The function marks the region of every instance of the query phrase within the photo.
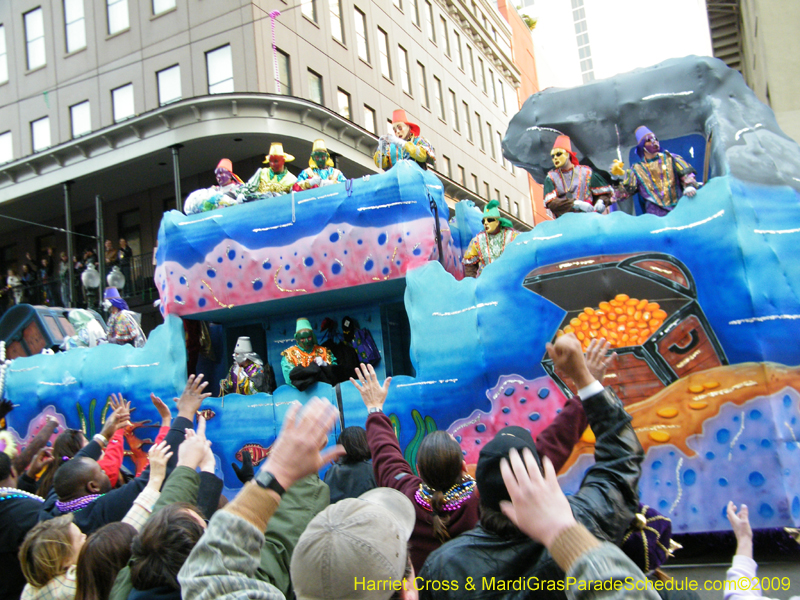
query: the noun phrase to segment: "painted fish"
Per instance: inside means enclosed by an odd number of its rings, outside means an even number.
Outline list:
[[[255,443],[247,443],[236,453],[235,457],[239,462],[243,462],[243,452],[247,451],[251,455],[253,466],[257,466],[267,458],[271,450],[271,445],[265,448],[261,444]]]
[[[197,411],[197,414],[202,417],[207,421],[213,418],[216,414],[212,409],[204,409]]]

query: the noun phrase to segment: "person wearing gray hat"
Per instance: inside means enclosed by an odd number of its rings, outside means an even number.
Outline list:
[[[501,465],[511,451],[528,453],[538,467],[542,465],[529,431],[516,427],[505,427],[481,450],[476,471],[481,513],[480,522],[473,530],[462,534],[429,555],[419,576],[424,581],[457,581],[460,585],[459,591],[423,586],[419,598],[505,598],[515,591],[526,594],[535,591],[540,595],[565,599],[565,590],[547,588],[532,590],[518,587],[531,581],[549,584],[563,582],[565,574],[544,545],[523,535],[514,522],[501,512],[501,504],[511,499],[502,477]],[[547,351],[557,368],[573,379],[596,440],[595,463],[587,472],[578,492],[568,499],[574,518],[600,540],[619,542],[638,508],[638,484],[644,452],[631,424],[631,418],[611,389],[605,389],[590,372],[579,341],[570,333],[547,345]],[[467,581],[474,583],[475,591],[468,591]]]

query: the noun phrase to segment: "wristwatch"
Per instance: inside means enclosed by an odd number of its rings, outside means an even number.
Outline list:
[[[272,473],[262,470],[256,475],[255,480],[257,484],[263,488],[272,490],[281,496],[286,492],[285,488],[280,484]]]
[[[370,407],[368,410],[368,414],[381,413],[383,413],[382,407]]]

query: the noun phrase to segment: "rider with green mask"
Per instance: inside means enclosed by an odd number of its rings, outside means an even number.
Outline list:
[[[319,345],[310,322],[307,318],[299,318],[297,321],[295,338],[298,343],[282,352],[281,367],[285,382],[303,391],[317,381],[334,385],[336,381],[331,365],[337,364],[335,358],[329,349]]]
[[[345,176],[339,170],[334,167],[334,163],[322,139],[317,139],[313,143],[309,166],[300,173],[293,188],[294,191],[300,191],[319,187],[336,183],[344,183],[346,180]]]

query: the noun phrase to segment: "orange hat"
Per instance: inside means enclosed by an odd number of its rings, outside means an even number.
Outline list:
[[[392,116],[392,124],[402,122],[409,126],[412,133],[415,137],[420,135],[420,127],[416,124],[409,121],[406,116],[405,110],[401,109],[394,109]]]
[[[570,138],[566,135],[559,135],[556,139],[554,144],[553,149],[559,148],[565,150],[569,154],[571,163],[576,166],[579,165],[579,162],[576,155],[572,150]]]
[[[223,169],[229,172],[235,181],[236,181],[240,184],[244,182],[234,173],[231,160],[226,158],[222,158],[219,162],[215,170],[219,169]]]

